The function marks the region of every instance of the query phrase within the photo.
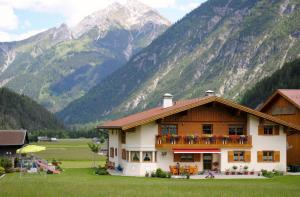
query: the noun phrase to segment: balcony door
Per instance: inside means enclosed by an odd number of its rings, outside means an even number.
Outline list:
[[[211,170],[212,168],[212,160],[213,158],[212,153],[204,153],[203,156],[203,169],[206,170]]]

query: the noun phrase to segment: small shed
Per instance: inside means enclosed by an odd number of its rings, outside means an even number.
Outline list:
[[[16,150],[20,148],[29,143],[28,134],[26,130],[0,130],[0,156],[13,156],[16,154]]]

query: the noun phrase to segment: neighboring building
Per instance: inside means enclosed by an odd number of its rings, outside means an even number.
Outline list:
[[[265,113],[269,114],[275,117],[294,124],[300,127],[300,90],[286,89],[279,89],[269,98],[268,98],[266,102],[261,105],[258,110]],[[288,165],[300,165],[300,133],[293,129],[289,129],[287,135],[288,148],[287,155],[287,161]]]
[[[0,156],[5,156],[3,155],[9,156],[13,156],[16,154],[16,150],[24,146],[24,145],[29,143],[27,132],[26,130],[0,130]]]
[[[211,95],[212,91],[207,93],[211,94],[202,98],[173,102],[172,95],[168,94],[164,95],[163,105],[140,113],[135,114],[116,120],[104,123],[99,128],[108,130],[109,136],[109,164],[116,167],[120,164],[123,168],[123,174],[134,176],[144,176],[146,172],[150,172],[158,168],[169,171],[169,166],[174,165],[178,162],[182,165],[197,165],[199,171],[210,170],[216,168],[223,172],[227,169],[232,169],[233,166],[248,166],[250,170],[260,171],[261,169],[286,171],[287,164],[286,159],[287,146],[286,139],[286,132],[287,128],[291,128],[300,132],[300,127],[294,125],[274,117],[240,105],[229,100]]]

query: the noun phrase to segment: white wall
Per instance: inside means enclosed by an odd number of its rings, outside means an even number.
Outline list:
[[[115,163],[115,167],[116,167],[120,164],[121,158],[121,151],[120,134],[119,132],[121,131],[115,130],[110,130],[109,133],[109,161],[113,162]],[[110,157],[110,148],[113,147],[114,149],[114,157]],[[115,148],[117,148],[117,156],[115,156]]]
[[[221,149],[221,171],[225,171],[227,169],[232,169],[232,166],[238,166],[238,167],[247,165],[249,167],[248,170],[252,170],[259,171],[262,169],[268,170],[272,170],[274,169],[282,171],[286,171],[286,135],[283,130],[283,127],[280,127],[280,134],[277,136],[266,136],[258,135],[259,118],[248,114],[248,122],[247,129],[252,137],[252,148],[248,149]],[[238,151],[246,150],[251,151],[251,163],[239,162],[234,162],[228,163],[228,151]],[[269,151],[280,151],[280,162],[257,162],[257,151]]]

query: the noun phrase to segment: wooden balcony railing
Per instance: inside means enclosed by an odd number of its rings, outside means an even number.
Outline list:
[[[192,136],[181,136],[173,135],[175,136],[163,135],[157,135],[156,138],[156,147],[159,148],[186,148],[190,147],[194,148],[199,147],[204,147],[208,148],[210,147],[214,148],[229,147],[252,147],[252,136],[250,135],[233,135],[225,136],[227,135],[219,136],[212,135]]]

